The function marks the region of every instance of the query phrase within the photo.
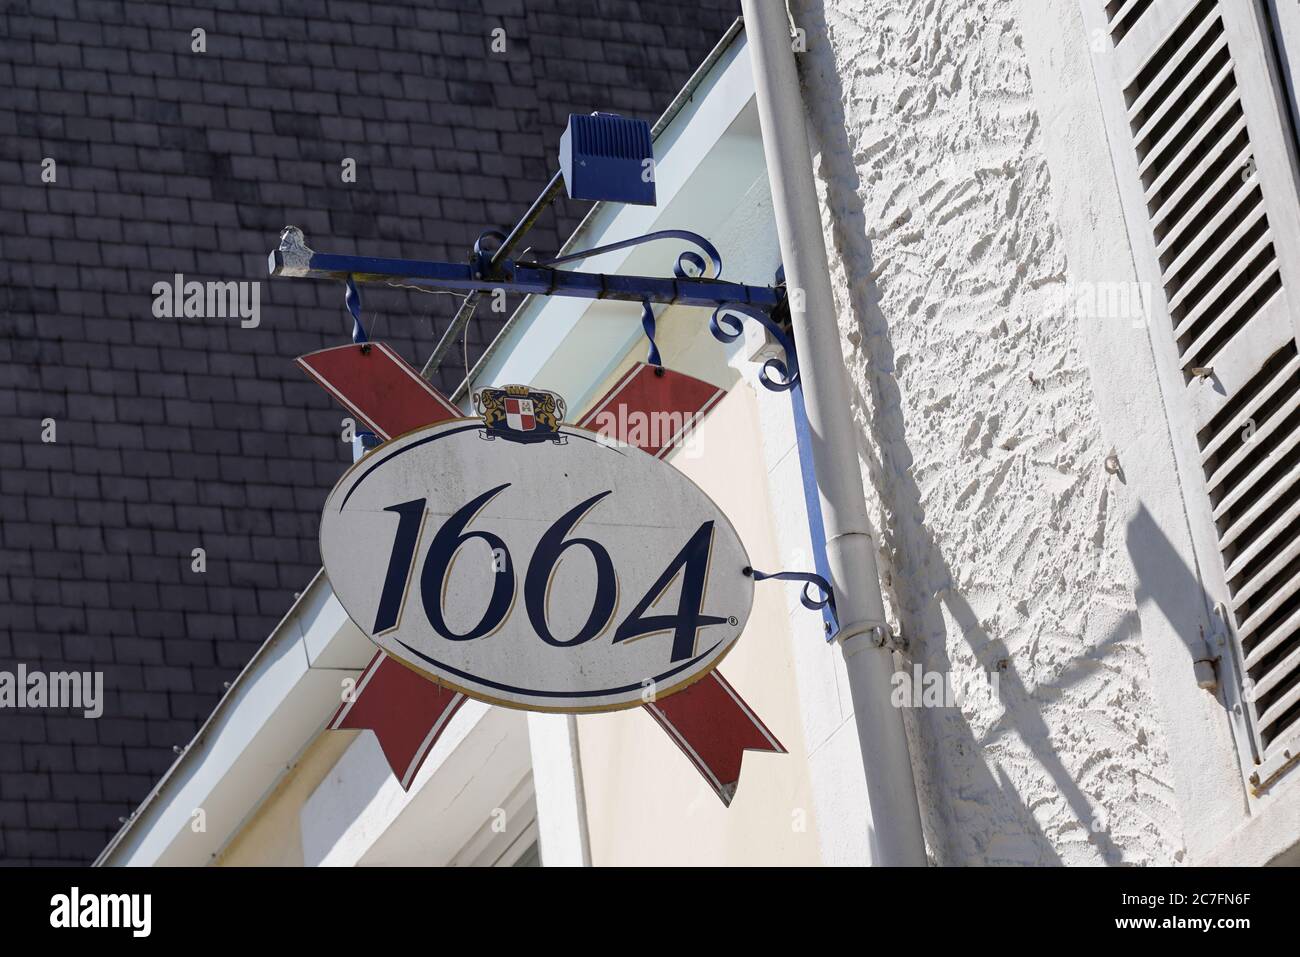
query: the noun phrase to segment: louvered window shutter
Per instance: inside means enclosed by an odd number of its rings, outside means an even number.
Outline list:
[[[1276,56],[1263,0],[1080,0],[1091,36],[1094,65],[1139,278],[1152,284],[1152,331],[1202,578],[1227,634],[1218,668],[1252,793],[1261,794],[1300,759],[1300,360],[1296,345],[1300,307],[1300,195],[1286,82]]]

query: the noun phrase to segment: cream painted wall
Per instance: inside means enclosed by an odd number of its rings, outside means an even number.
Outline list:
[[[299,816],[303,804],[358,735],[364,732],[348,731],[322,731],[271,795],[237,833],[214,863],[218,866],[303,866],[304,860]]]
[[[793,666],[786,594],[780,583],[758,584],[754,606],[744,635],[719,668],[788,750],[786,754],[746,753],[737,795],[727,809],[662,730],[640,709],[578,718],[578,729],[592,860],[594,865],[814,865],[821,861]],[[693,438],[669,460],[722,506],[737,529],[756,568],[780,568],[762,450],[752,374],[742,380],[725,364],[726,352],[707,332],[707,313],[697,309],[671,309],[661,317],[657,339],[666,365],[731,389],[697,430]],[[645,357],[640,344],[619,368]]]

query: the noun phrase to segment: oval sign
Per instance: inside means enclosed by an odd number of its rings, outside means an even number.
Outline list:
[[[353,465],[327,498],[320,530],[321,556],[334,592],[353,621],[384,650],[443,685],[492,703],[529,710],[575,712],[625,709],[679,690],[710,672],[741,635],[751,607],[754,581],[742,572],[750,562],[733,526],[707,495],[677,470],[641,450],[562,424],[544,436],[506,437],[476,418],[447,420],[387,442]]]

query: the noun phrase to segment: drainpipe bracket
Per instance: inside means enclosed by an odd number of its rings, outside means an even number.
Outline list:
[[[904,636],[895,633],[888,623],[876,622],[860,622],[842,626],[835,639],[843,646],[845,655],[852,655],[866,647],[881,648],[902,652],[907,650],[908,645]]]
[[[1199,688],[1212,692],[1217,690],[1218,686],[1217,666],[1220,658],[1216,656],[1198,658],[1193,661],[1195,675]]]

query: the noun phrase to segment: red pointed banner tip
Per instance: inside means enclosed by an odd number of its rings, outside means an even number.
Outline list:
[[[461,411],[385,343],[371,343],[363,345],[351,344],[318,351],[299,357],[296,362],[350,412],[363,422],[384,441],[418,428],[463,415]]]
[[[464,695],[436,684],[382,652],[377,653],[363,673],[348,701],[344,701],[328,725],[330,730],[353,729],[373,730],[391,768],[404,790],[408,790],[417,772],[452,717],[466,700]]]
[[[638,362],[583,416],[578,425],[634,446],[660,458],[687,439],[690,432],[725,394],[725,390],[685,374]]]
[[[686,689],[642,707],[660,724],[728,807],[737,789],[744,750],[786,753],[783,747],[719,672],[715,671]],[[688,438],[690,432],[719,402],[726,392],[708,382],[677,372],[640,363],[632,367],[584,417],[578,424],[636,447],[661,458]]]
[[[668,734],[711,786],[725,805],[729,806],[737,790],[743,756],[746,750],[786,753],[785,749],[720,673],[715,670],[705,678],[670,696],[643,706]]]

